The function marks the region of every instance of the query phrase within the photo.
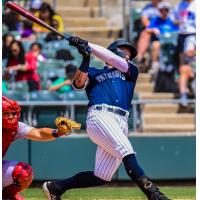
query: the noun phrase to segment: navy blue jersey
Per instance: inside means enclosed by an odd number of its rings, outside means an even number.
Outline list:
[[[86,87],[86,91],[89,101],[88,107],[98,104],[105,104],[119,107],[125,110],[129,110],[133,96],[134,90],[138,75],[138,69],[134,63],[128,62],[129,64],[129,73],[122,73],[122,72],[115,68],[109,68],[106,66],[102,69],[98,69],[90,67],[89,68],[88,72],[89,82],[88,86]]]

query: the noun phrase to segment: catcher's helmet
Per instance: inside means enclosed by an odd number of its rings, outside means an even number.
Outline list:
[[[20,116],[21,107],[19,105],[16,101],[6,98],[8,97],[2,96],[2,127],[8,129],[16,129],[16,127],[17,127]],[[15,118],[14,116],[11,120],[9,117],[4,116],[4,113],[15,113]]]
[[[123,39],[119,39],[110,44],[107,48],[108,49],[114,53],[122,57],[121,54],[120,50],[117,48],[120,47],[125,47],[129,49],[131,53],[130,60],[134,59],[137,55],[137,51],[135,47],[130,43],[127,41]],[[119,50],[119,52],[117,51]]]

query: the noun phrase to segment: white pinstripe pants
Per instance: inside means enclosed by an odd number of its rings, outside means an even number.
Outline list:
[[[98,111],[93,107],[89,108],[87,119],[87,131],[89,136],[92,141],[98,145],[96,153],[96,157],[94,173],[96,176],[106,181],[111,181],[112,177],[116,171],[125,156],[130,154],[135,153],[132,147],[130,142],[127,137],[128,135],[128,118],[105,110]]]

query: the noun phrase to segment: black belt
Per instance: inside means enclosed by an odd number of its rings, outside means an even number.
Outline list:
[[[98,111],[103,110],[104,110],[104,109],[108,111],[113,113],[118,114],[125,117],[125,116],[128,117],[129,117],[129,115],[128,113],[127,115],[128,111],[124,111],[120,109],[116,108],[107,107],[99,106],[94,107],[97,109],[95,110],[100,110]]]

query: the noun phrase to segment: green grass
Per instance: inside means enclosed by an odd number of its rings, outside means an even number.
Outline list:
[[[142,192],[138,189],[137,188],[125,187],[98,187],[100,188],[79,189],[67,191],[63,196],[62,199],[65,200],[107,200],[105,199],[112,200],[122,199],[127,200],[144,200],[146,199]],[[194,187],[180,187],[172,186],[170,187],[161,187],[160,190],[166,194],[169,197],[174,200],[194,200],[196,195],[196,188]],[[36,188],[31,188],[21,193],[28,199],[26,200],[44,200],[45,198],[42,189]]]

